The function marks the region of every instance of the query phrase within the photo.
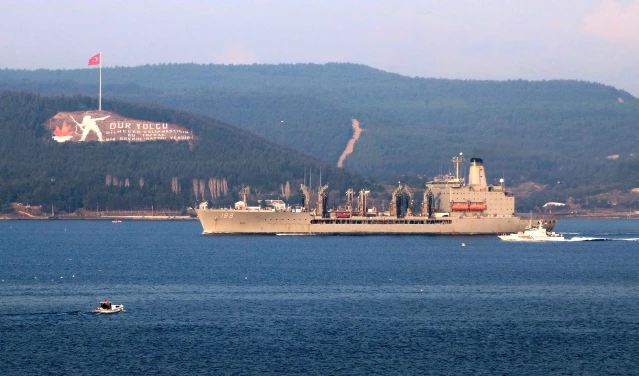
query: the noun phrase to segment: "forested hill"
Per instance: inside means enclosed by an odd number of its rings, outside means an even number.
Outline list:
[[[638,148],[636,131],[639,120],[639,101],[627,92],[597,83],[566,80],[540,81],[479,81],[405,77],[356,64],[222,65],[167,64],[135,67],[103,68],[103,91],[105,98],[161,104],[204,115],[247,129],[273,141],[336,163],[352,134],[351,119],[357,118],[363,131],[352,153],[343,161],[346,168],[366,175],[391,181],[411,179],[418,175],[429,176],[449,171],[449,158],[459,153],[484,159],[489,180],[495,181],[503,176],[510,186],[532,181],[547,188],[546,197],[556,201],[613,190],[627,191],[639,186],[636,174]],[[50,93],[98,95],[98,69],[24,71],[0,69],[0,87]],[[560,180],[561,186],[553,187]]]
[[[154,207],[158,209],[180,209],[193,205],[198,200],[208,200],[220,205],[231,205],[238,197],[237,193],[243,185],[250,186],[253,193],[280,192],[288,181],[293,200],[306,171],[312,169],[316,180],[321,167],[325,180],[329,178],[334,189],[344,190],[346,186],[363,187],[370,184],[360,178],[293,149],[286,148],[248,132],[200,115],[194,115],[153,105],[137,105],[111,100],[104,101],[103,106],[118,114],[138,119],[179,124],[193,131],[199,139],[195,142],[181,141],[158,141],[134,143],[120,142],[101,142],[58,143],[52,140],[50,131],[44,128],[46,121],[60,111],[80,111],[97,108],[97,99],[80,96],[64,96],[44,97],[33,94],[0,90],[0,210],[9,211],[11,202],[20,202],[35,205],[53,205],[56,211],[72,212],[79,208],[123,209],[127,210]]]

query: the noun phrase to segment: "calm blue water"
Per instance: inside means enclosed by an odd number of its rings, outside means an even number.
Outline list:
[[[110,367],[119,374],[255,374],[259,373],[344,375],[361,374],[539,374],[639,374],[639,241],[639,220],[561,221],[555,231],[570,233],[566,237],[604,238],[617,240],[529,244],[501,242],[497,237],[454,237],[388,236],[354,237],[293,236],[203,237],[199,222],[89,221],[0,221],[0,374],[92,374]],[[126,306],[127,314],[99,315],[91,312],[104,297]]]

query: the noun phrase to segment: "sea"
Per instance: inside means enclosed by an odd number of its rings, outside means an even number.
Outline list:
[[[0,375],[88,375],[92,374],[143,375],[252,375],[256,374],[313,375],[639,375],[639,220],[622,220],[561,220],[555,229],[572,241],[545,243],[507,243],[494,236],[203,236],[199,221],[100,221],[96,220],[0,221]],[[106,315],[93,312],[104,298],[124,306],[126,313]]]

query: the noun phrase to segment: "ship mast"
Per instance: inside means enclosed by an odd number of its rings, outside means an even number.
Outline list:
[[[456,173],[455,177],[457,182],[460,182],[460,175],[459,170],[460,164],[465,163],[465,160],[463,156],[463,152],[462,154],[461,151],[459,157],[453,157],[452,162],[455,165]]]
[[[347,199],[345,210],[348,211],[352,212],[353,206],[353,199],[354,193],[353,189],[350,189],[350,188],[346,191],[346,195]]]
[[[362,189],[359,191],[358,202],[358,209],[360,213],[361,216],[366,216],[367,210],[367,197],[370,192],[369,190]]]
[[[316,215],[321,215],[322,218],[329,218],[328,207],[328,194],[329,196],[328,188],[328,184],[325,185],[320,187],[318,191],[318,198],[316,210]]]
[[[243,200],[245,207],[247,204],[247,197],[249,194],[249,187],[243,187],[241,191],[240,190],[240,195],[242,198],[242,202]]]
[[[310,192],[308,188],[304,185],[303,184],[300,186],[300,190],[302,193],[304,198],[304,202],[303,207],[304,207],[304,211],[308,211],[309,210]]]
[[[392,215],[394,213],[397,218],[401,218],[412,215],[412,208],[413,204],[412,193],[407,185],[402,185],[401,182],[398,182],[398,187],[393,191],[389,209]]]

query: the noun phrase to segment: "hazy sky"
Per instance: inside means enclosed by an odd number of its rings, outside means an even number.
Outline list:
[[[477,79],[578,79],[609,84],[639,96],[639,0],[329,0],[307,1],[281,0],[176,1],[166,0],[121,0],[99,1],[75,0],[0,0],[0,68],[86,68],[89,57],[101,51],[104,66],[122,66],[174,62],[242,64],[248,63],[347,62],[359,63],[410,76]]]

